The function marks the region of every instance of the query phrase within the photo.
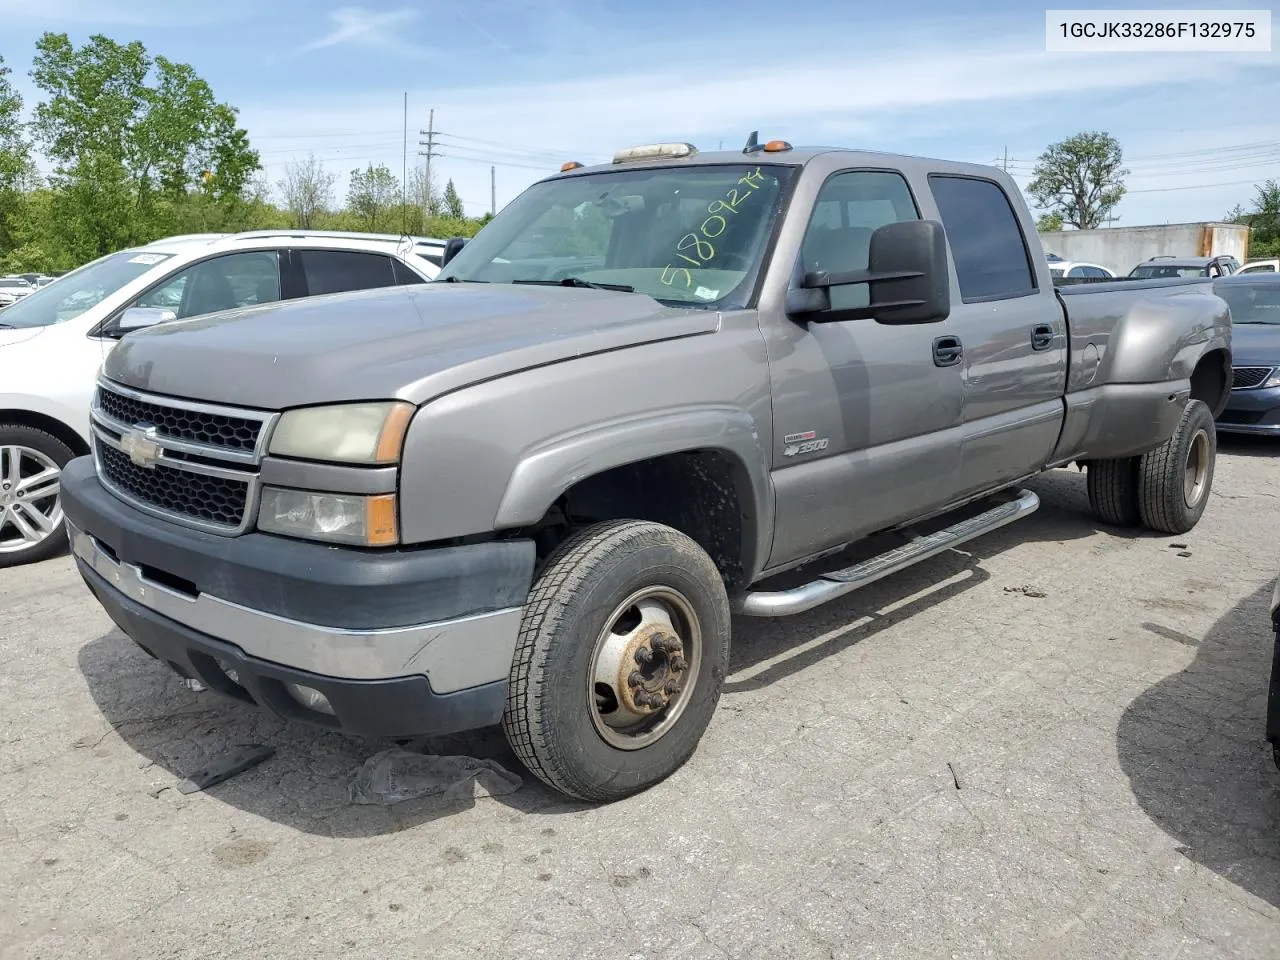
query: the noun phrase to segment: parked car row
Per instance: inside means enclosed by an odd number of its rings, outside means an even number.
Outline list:
[[[1180,257],[1162,255],[1150,258],[1134,266],[1125,277],[1134,279],[1205,278],[1215,279],[1240,273],[1252,274],[1280,272],[1280,258],[1264,258],[1246,261],[1243,265],[1235,257],[1227,255],[1192,257]],[[1091,262],[1070,261],[1054,254],[1046,254],[1051,274],[1056,284],[1114,279],[1120,276],[1108,268]]]
[[[60,470],[69,460],[90,450],[89,412],[96,372],[121,337],[131,330],[161,322],[325,294],[427,282],[438,274],[446,241],[427,238],[312,231],[271,231],[173,237],[99,258],[39,289],[29,289],[0,313],[0,568],[50,557],[66,544],[60,496]]]

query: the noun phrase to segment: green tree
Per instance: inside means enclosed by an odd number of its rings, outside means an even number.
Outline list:
[[[1256,186],[1252,209],[1246,211],[1240,204],[1227,214],[1227,221],[1245,225],[1250,228],[1249,251],[1251,257],[1280,256],[1280,180],[1270,179]]]
[[[348,190],[347,204],[349,211],[366,221],[370,230],[376,229],[380,217],[385,222],[390,208],[401,200],[399,179],[384,165],[375,166],[371,164],[363,171],[356,169],[351,172]]]
[[[16,244],[14,235],[15,227],[22,215],[26,199],[25,194],[34,178],[34,170],[30,158],[29,146],[22,133],[21,114],[22,100],[8,79],[11,73],[0,56],[0,255],[6,255]]]
[[[464,205],[451,179],[446,184],[443,196],[443,215],[455,219],[461,219],[465,218]]]
[[[1076,134],[1052,145],[1039,157],[1026,191],[1040,208],[1059,215],[1062,223],[1081,229],[1095,229],[1101,225],[1127,191],[1122,180],[1130,172],[1122,166],[1122,150],[1117,140],[1104,132],[1089,131]]]
[[[325,169],[322,163],[310,153],[305,161],[292,161],[286,165],[284,178],[278,182],[287,208],[293,216],[296,226],[303,229],[311,228],[320,212],[328,208],[332,198],[335,175]]]
[[[251,176],[260,168],[259,155],[249,145],[246,132],[238,126],[236,109],[215,101],[211,89],[190,66],[150,55],[139,41],[122,45],[99,34],[77,49],[65,34],[46,33],[37,42],[31,77],[47,97],[35,110],[34,127],[37,139],[54,164],[53,185],[59,195],[61,240],[82,260],[167,233],[187,202],[235,205],[242,202]]]
[[[1042,233],[1051,232],[1060,232],[1063,228],[1063,221],[1060,213],[1054,212],[1042,216],[1038,218],[1036,226],[1037,231]]]

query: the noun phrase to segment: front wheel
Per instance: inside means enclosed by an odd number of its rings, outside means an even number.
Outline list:
[[[1203,401],[1189,400],[1173,436],[1163,444],[1143,455],[1139,464],[1139,506],[1143,524],[1153,530],[1171,534],[1187,533],[1197,524],[1207,505],[1211,490],[1216,459],[1216,430],[1212,411]]]
[[[721,576],[711,559],[695,542],[672,528],[642,521],[610,521],[587,528],[561,544],[538,576],[528,599],[511,672],[503,727],[513,751],[535,776],[566,795],[593,802],[610,802],[647,789],[680,768],[693,753],[713,715],[728,668],[731,626],[730,608]]]
[[[24,425],[0,424],[0,568],[41,561],[53,557],[65,546],[67,539],[61,504],[60,489],[61,470],[74,455],[73,451],[59,439],[43,431]]]

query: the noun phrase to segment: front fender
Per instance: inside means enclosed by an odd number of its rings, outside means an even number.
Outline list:
[[[774,516],[766,456],[754,419],[745,411],[728,406],[708,406],[690,409],[661,411],[619,422],[595,425],[590,429],[555,438],[528,450],[513,470],[494,521],[497,529],[526,526],[537,522],[566,490],[583,480],[614,468],[674,453],[712,449],[729,455],[743,474],[738,496],[748,496],[755,520],[755,557],[767,557]]]

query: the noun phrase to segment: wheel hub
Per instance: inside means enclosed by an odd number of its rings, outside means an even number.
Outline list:
[[[645,625],[633,634],[626,646],[614,684],[622,707],[634,713],[642,715],[655,712],[667,706],[671,698],[679,693],[681,686],[681,677],[686,667],[681,640],[668,625],[655,623]]]
[[[697,683],[697,660],[701,646],[700,626],[687,599],[670,588],[652,587],[628,598],[611,615],[594,651],[589,678],[593,724],[606,742],[621,749],[638,749],[659,739],[673,726],[685,708],[689,690]]]

